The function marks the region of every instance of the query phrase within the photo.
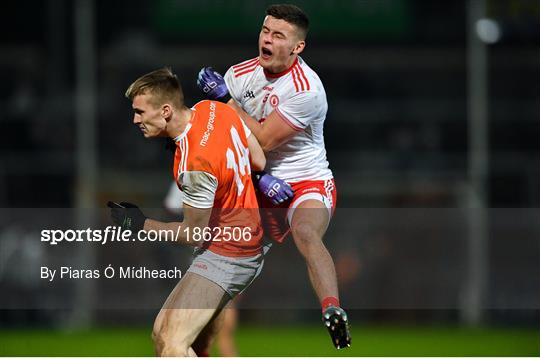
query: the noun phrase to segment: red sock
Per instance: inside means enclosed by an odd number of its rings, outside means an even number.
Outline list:
[[[324,298],[321,303],[323,313],[325,310],[325,309],[331,306],[340,307],[339,300],[337,297],[330,296],[325,298]]]

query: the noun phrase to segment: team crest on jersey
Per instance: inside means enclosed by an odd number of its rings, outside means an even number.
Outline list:
[[[272,107],[277,107],[279,104],[279,100],[278,96],[274,94],[275,95],[271,95],[269,99],[270,103]]]

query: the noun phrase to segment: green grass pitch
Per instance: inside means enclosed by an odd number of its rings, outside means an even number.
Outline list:
[[[351,348],[339,351],[334,349],[323,326],[265,327],[244,325],[239,328],[236,339],[241,355],[246,356],[540,356],[540,329],[513,329],[491,328],[467,329],[435,327],[354,327],[352,332],[353,344]],[[119,329],[108,328],[72,332],[52,330],[0,330],[0,355],[6,356],[154,356],[149,328],[141,328]]]

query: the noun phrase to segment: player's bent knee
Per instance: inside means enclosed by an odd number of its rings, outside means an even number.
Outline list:
[[[163,347],[163,340],[161,332],[162,321],[163,321],[162,313],[160,313],[156,318],[154,323],[153,328],[151,335],[152,340],[154,344],[155,349],[158,356],[161,356],[161,352]]]
[[[299,222],[294,224],[291,228],[294,240],[297,246],[301,248],[306,247],[306,248],[313,245],[318,245],[321,243],[322,239],[315,228],[310,223],[304,222]]]
[[[158,341],[162,340],[163,335],[161,331],[161,329],[156,329],[156,327],[155,326],[152,332],[151,337],[154,342],[158,342]]]
[[[186,353],[189,348],[185,339],[181,335],[181,331],[174,330],[174,334],[163,322],[166,321],[163,310],[155,320],[151,337],[153,341],[156,352],[158,356],[185,356],[184,353]]]
[[[151,336],[157,356],[163,356],[163,350],[165,345],[165,341],[164,336],[161,330],[154,328],[151,335]]]
[[[180,339],[177,336],[170,335],[166,330],[162,329],[157,331],[153,331],[152,336],[157,356],[169,357],[167,356],[188,356],[189,345],[187,344],[186,340]]]
[[[194,355],[190,354],[189,353],[189,347],[182,346],[175,344],[176,345],[170,344],[166,344],[163,348],[162,353],[158,356],[165,357],[189,357]]]

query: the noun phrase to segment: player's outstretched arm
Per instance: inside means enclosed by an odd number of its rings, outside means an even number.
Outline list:
[[[198,247],[201,247],[205,242],[203,238],[198,236],[195,238],[193,234],[197,227],[202,232],[206,232],[205,228],[208,226],[212,208],[208,208],[202,209],[193,207],[184,203],[183,206],[184,218],[184,222],[163,222],[151,219],[146,219],[144,226],[144,231],[155,230],[167,235],[167,241],[174,241],[181,244]]]
[[[250,151],[250,164],[252,171],[260,171],[264,170],[266,163],[266,159],[263,151],[259,143],[254,135],[250,134],[247,138],[249,153]]]
[[[288,141],[293,136],[300,130],[292,127],[285,119],[280,116],[278,112],[274,111],[261,123],[260,123],[252,117],[239,106],[237,102],[231,99],[227,104],[234,109],[259,142],[264,152],[272,150]]]
[[[125,202],[117,203],[110,201],[107,205],[111,210],[111,218],[113,222],[124,230],[131,230],[133,234],[143,230],[146,231],[153,230],[160,231],[161,238],[168,241],[181,243],[186,245],[200,247],[205,242],[202,240],[195,240],[190,236],[195,228],[203,229],[208,226],[210,216],[212,209],[200,209],[184,204],[184,222],[163,222],[147,218],[137,206],[133,204]]]

